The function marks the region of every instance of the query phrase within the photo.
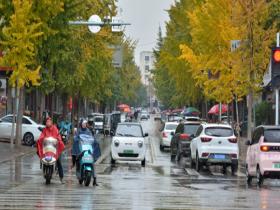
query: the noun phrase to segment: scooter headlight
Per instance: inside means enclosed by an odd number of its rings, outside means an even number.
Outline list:
[[[117,139],[116,141],[115,139],[114,144],[117,148],[118,147],[120,143]]]

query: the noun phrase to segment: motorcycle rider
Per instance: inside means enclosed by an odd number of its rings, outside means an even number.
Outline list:
[[[63,177],[64,177],[63,168],[61,162],[60,154],[61,154],[65,147],[58,130],[56,126],[53,123],[52,119],[49,117],[47,117],[46,122],[46,126],[43,130],[37,142],[37,153],[40,159],[43,155],[43,140],[48,137],[52,137],[57,139],[58,141],[57,148],[58,158],[56,163],[61,183],[64,184]]]
[[[79,135],[83,134],[86,135],[93,136],[91,131],[88,129],[87,125],[87,121],[85,120],[81,120],[79,124],[80,126],[80,127],[77,132],[74,138],[74,141],[72,147],[72,169],[76,164],[76,169],[79,170],[79,161],[77,161],[77,157],[80,153],[79,148]],[[93,165],[94,169],[93,178],[93,186],[98,186],[97,181],[95,166],[96,165]],[[94,144],[93,147],[94,149]]]

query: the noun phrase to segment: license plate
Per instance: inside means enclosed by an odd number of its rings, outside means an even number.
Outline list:
[[[133,154],[135,152],[132,150],[124,150],[123,152],[126,154]]]
[[[280,163],[274,163],[273,165],[273,169],[274,168],[280,169]]]
[[[225,159],[225,155],[214,155],[214,158],[217,159]]]

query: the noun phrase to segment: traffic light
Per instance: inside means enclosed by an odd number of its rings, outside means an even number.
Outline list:
[[[272,79],[272,86],[275,87],[279,88],[280,86],[280,47],[276,47],[272,49],[271,67]]]

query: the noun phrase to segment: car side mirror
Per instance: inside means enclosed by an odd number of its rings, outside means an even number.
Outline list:
[[[251,141],[249,140],[248,139],[245,143],[245,145],[250,146],[251,145]]]
[[[145,132],[144,137],[148,137],[149,135],[150,134],[146,133]]]
[[[171,135],[172,136],[176,135],[175,134],[172,130]]]
[[[110,135],[112,136],[116,135],[114,133],[114,131],[110,131]]]
[[[190,137],[190,139],[194,139],[195,137],[195,135],[193,133]]]

